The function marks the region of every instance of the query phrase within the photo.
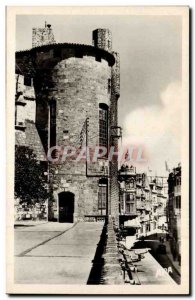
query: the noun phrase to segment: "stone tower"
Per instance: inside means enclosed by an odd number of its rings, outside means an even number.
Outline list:
[[[35,33],[33,43],[34,47],[39,45],[40,47],[25,51],[16,53],[16,61],[23,73],[32,72],[33,81],[36,95],[36,126],[46,153],[52,147],[56,145],[65,148],[71,146],[81,149],[87,144],[93,152],[98,144],[109,149],[112,144],[117,148],[118,142],[118,136],[114,133],[117,129],[117,101],[119,97],[119,59],[118,54],[112,51],[111,32],[107,29],[98,29],[93,32],[93,46],[87,45],[62,43],[58,44],[49,43],[40,45],[40,36]],[[49,188],[52,195],[49,207],[49,220],[55,220],[61,222],[90,221],[103,221],[109,214],[117,218],[119,200],[117,175],[117,161],[109,162],[108,155],[92,163],[88,163],[84,160],[77,162],[74,157],[62,162],[48,164],[49,182]],[[47,41],[44,37],[42,42]],[[49,30],[48,26],[44,32]]]
[[[112,50],[112,38],[111,31],[108,29],[97,29],[93,31],[93,43],[94,47],[97,47],[105,50],[109,52],[113,51]]]
[[[45,27],[43,28],[33,28],[32,31],[32,46],[33,48],[39,46],[50,44],[54,44],[55,42],[54,35],[50,24],[47,24],[45,21]]]

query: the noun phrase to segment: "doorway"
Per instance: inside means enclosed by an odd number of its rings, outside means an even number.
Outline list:
[[[66,223],[73,223],[74,205],[74,194],[70,192],[63,192],[59,193],[59,222]]]

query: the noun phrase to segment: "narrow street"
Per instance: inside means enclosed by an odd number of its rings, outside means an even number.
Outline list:
[[[160,243],[159,239],[160,235],[162,236],[163,234],[157,234],[156,236],[154,235],[145,237],[145,238],[144,242],[139,242],[141,241],[136,242],[133,248],[135,249],[138,248],[142,247],[146,247],[151,249],[150,252],[151,254],[156,260],[164,269],[166,268],[169,272],[169,274],[177,284],[180,284],[180,281],[181,277],[177,270],[175,268],[172,262],[168,256],[167,254],[162,254],[158,253],[157,249]]]

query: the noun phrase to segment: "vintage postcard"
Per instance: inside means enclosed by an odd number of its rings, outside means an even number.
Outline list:
[[[7,294],[97,294],[133,295],[189,294],[190,287],[189,260],[189,68],[189,8],[184,6],[170,7],[36,7],[9,6],[7,12],[7,191]]]

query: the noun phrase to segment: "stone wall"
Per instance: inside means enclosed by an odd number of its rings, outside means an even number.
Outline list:
[[[117,245],[116,235],[114,229],[112,218],[109,218],[108,224],[107,227],[107,241],[105,247],[105,252],[103,256],[104,260],[104,264],[103,268],[102,273],[103,284],[110,285],[120,285],[124,284],[121,267],[119,263],[119,253]]]

